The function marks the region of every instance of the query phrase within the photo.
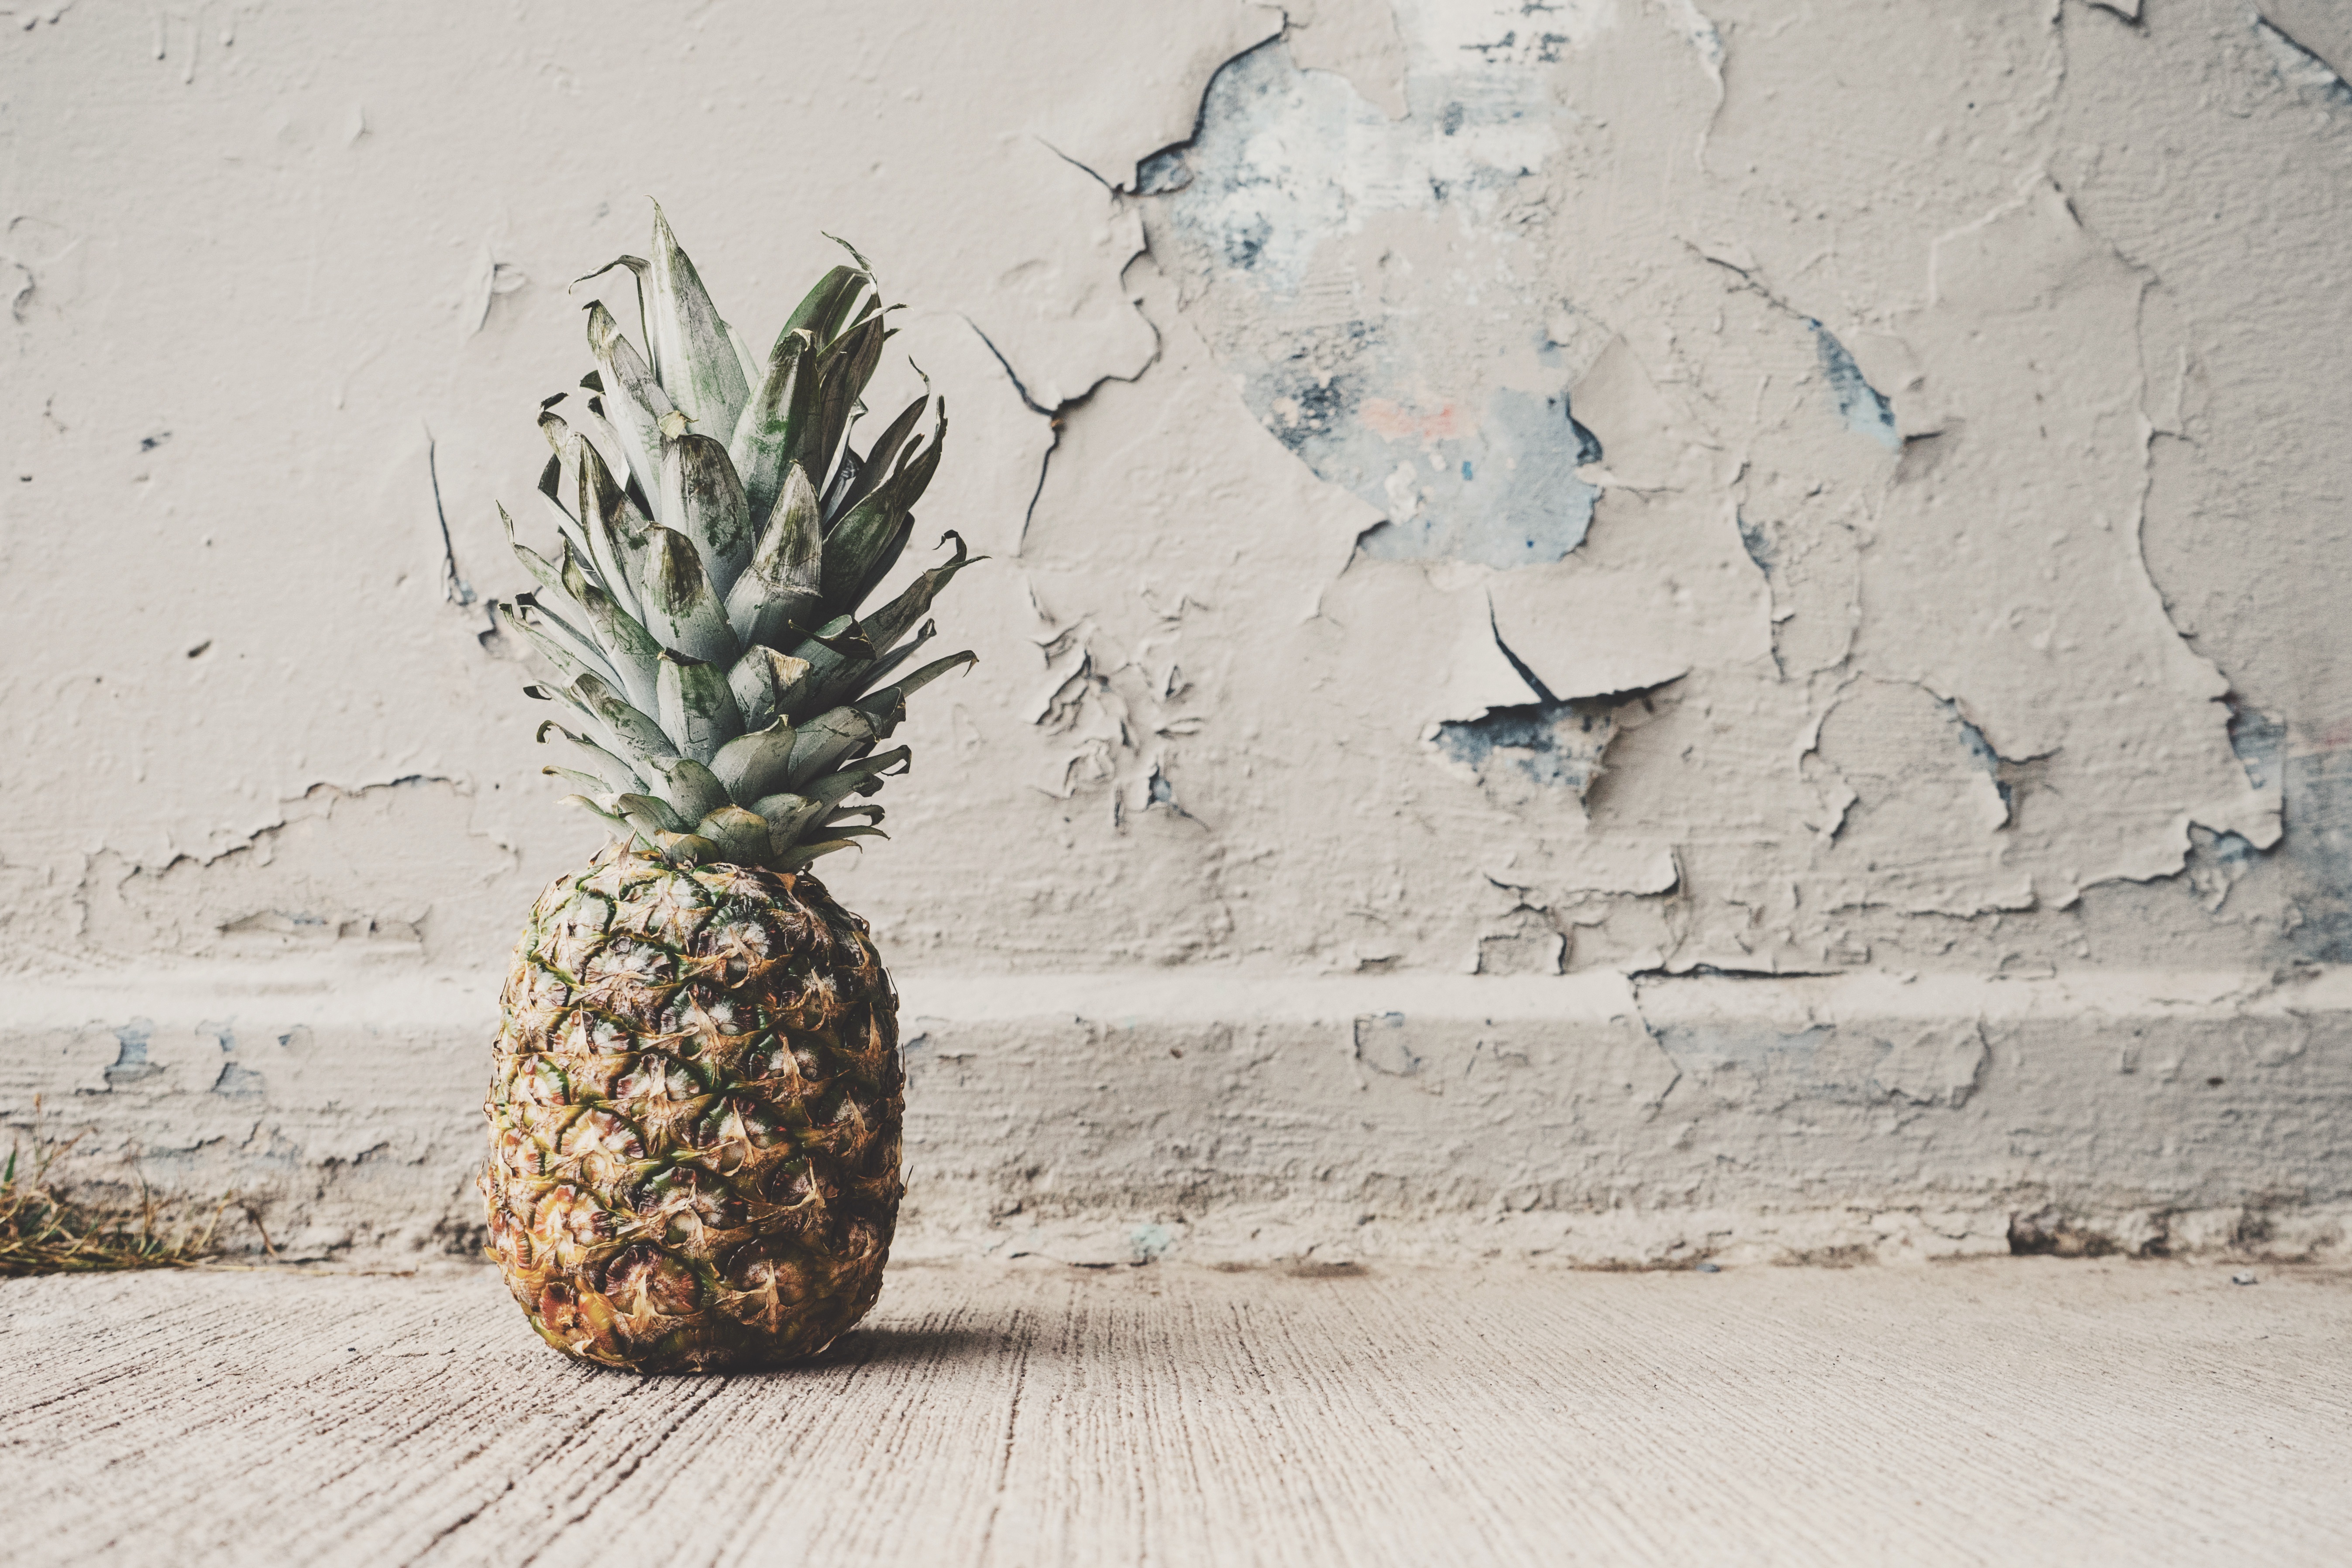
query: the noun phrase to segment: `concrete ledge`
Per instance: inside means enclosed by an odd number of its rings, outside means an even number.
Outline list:
[[[933,1258],[1032,1252],[1075,1261],[1513,1255],[1613,1267],[1768,1258],[1840,1262],[2028,1250],[2319,1257],[2344,1244],[2352,1193],[2352,971],[2294,976],[2123,972],[2008,980],[1865,975],[1824,979],[1274,975],[1220,973],[903,978],[911,1196],[900,1254]],[[284,968],[12,988],[0,1005],[0,1119],[84,1134],[82,1172],[201,1194],[235,1191],[285,1254],[461,1250],[472,1243],[481,1085],[496,1005],[491,979]]]

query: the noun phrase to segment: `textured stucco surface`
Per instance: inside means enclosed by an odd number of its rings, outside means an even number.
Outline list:
[[[940,607],[981,666],[917,702],[887,846],[827,879],[873,921],[907,994],[916,1249],[1104,1257],[1505,1248],[1600,1262],[2092,1247],[2326,1249],[2352,1195],[2352,617],[2341,613],[2352,551],[2352,300],[2336,280],[2352,226],[2352,31],[2327,4],[1743,5],[1723,0],[1320,0],[1295,5],[0,6],[0,612],[13,636],[0,676],[0,1118],[87,1133],[89,1168],[243,1199],[289,1246],[462,1245],[497,966],[536,889],[596,842],[537,772],[525,653],[492,630],[482,602],[514,586],[491,501],[522,495],[545,454],[530,410],[586,368],[573,277],[638,244],[656,194],[736,324],[761,342],[847,234],[910,305],[898,342],[954,404],[955,438],[922,521],[988,553]]]

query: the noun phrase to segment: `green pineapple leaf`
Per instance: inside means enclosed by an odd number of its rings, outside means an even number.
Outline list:
[[[656,760],[652,765],[663,779],[662,796],[676,809],[683,826],[730,803],[725,791],[710,770],[693,758],[672,758]]]
[[[748,500],[723,446],[708,437],[689,433],[665,443],[661,452],[662,512],[667,525],[696,542],[713,591],[721,600],[752,556],[753,542]]]
[[[584,763],[601,782],[600,788],[617,792],[634,792],[646,788],[647,781],[625,760],[585,737],[572,731],[553,720],[541,721],[535,738],[542,744],[549,743],[549,731],[554,731],[572,748],[577,759]]]
[[[707,763],[725,743],[743,732],[743,719],[720,667],[664,649],[656,661],[657,712],[661,726],[681,754]]]
[[[591,349],[598,360],[606,391],[601,404],[615,430],[632,476],[650,491],[657,491],[662,422],[677,411],[634,346],[620,332],[611,314],[599,300],[589,307],[588,334]],[[656,510],[656,521],[669,521]]]
[[[766,528],[796,447],[795,432],[809,426],[814,416],[818,385],[814,339],[805,331],[790,332],[780,340],[776,356],[740,419],[730,441],[729,455],[742,482],[755,528]]]
[[[786,775],[795,731],[781,718],[764,728],[737,736],[721,747],[710,761],[710,769],[733,801],[747,802],[759,798],[781,785]]]
[[[557,630],[562,624],[551,616],[548,626],[536,626],[518,604],[492,602],[492,611],[502,626],[520,635],[569,681],[587,673],[617,683],[617,679],[601,655],[580,640]]]
[[[750,393],[750,384],[729,334],[693,264],[679,247],[657,203],[655,206],[653,255],[643,301],[655,373],[675,406],[694,422],[714,430],[731,433]]]
[[[729,683],[749,728],[761,728],[792,711],[812,672],[808,661],[761,645],[749,648],[729,671]]]
[[[619,744],[620,749],[643,763],[675,754],[677,748],[656,721],[626,701],[614,687],[593,674],[583,674],[574,679],[570,689],[578,705],[598,721]]]
[[[772,839],[768,822],[740,806],[730,805],[714,809],[699,819],[695,833],[719,845],[720,858],[740,865],[761,865],[772,858]]]
[[[650,834],[683,832],[686,823],[675,807],[660,796],[635,793],[625,793],[618,795],[614,803],[615,809],[641,831]]]
[[[788,784],[797,790],[853,748],[872,742],[877,735],[871,717],[855,707],[842,706],[823,712],[798,727],[788,765]]]
[[[602,453],[593,444],[583,442],[578,482],[579,515],[593,557],[614,597],[627,615],[642,619],[643,610],[638,590],[651,519],[635,506],[615,479]]]
[[[642,584],[646,629],[666,647],[723,666],[733,663],[740,650],[721,603],[711,586],[695,543],[684,534],[658,524],[648,531],[648,551]]]
[[[821,604],[823,539],[815,491],[805,472],[796,463],[788,468],[782,489],[748,570],[733,583],[726,602],[730,626],[743,643],[779,646],[797,627],[815,617]]]

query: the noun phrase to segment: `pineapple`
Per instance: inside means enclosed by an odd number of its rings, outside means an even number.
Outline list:
[[[563,679],[525,690],[568,710],[539,729],[570,765],[547,768],[582,788],[566,801],[603,819],[612,839],[584,868],[559,878],[541,895],[511,958],[488,1097],[488,1247],[536,1331],[570,1356],[637,1371],[749,1369],[814,1354],[855,1323],[876,1301],[899,1200],[903,1088],[893,988],[862,921],[837,905],[809,870],[816,858],[880,834],[871,796],[909,754],[887,742],[911,692],[974,658],[969,651],[911,667],[935,629],[924,612],[968,560],[963,544],[885,604],[859,612],[906,546],[946,429],[943,401],[923,436],[928,388],[859,453],[850,432],[889,331],[871,269],[856,251],[809,290],[761,363],[722,320],[656,206],[650,261],[631,257],[647,353],[641,354],[601,302],[589,309],[587,395],[548,398],[538,419],[554,449],[537,487],[557,537],[551,553],[513,543],[537,586],[495,612]]]

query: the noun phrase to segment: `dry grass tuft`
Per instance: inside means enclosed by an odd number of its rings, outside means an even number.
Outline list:
[[[142,1184],[137,1205],[110,1208],[77,1201],[60,1192],[51,1182],[52,1172],[79,1139],[59,1142],[37,1136],[28,1158],[22,1144],[12,1147],[0,1177],[0,1278],[73,1272],[188,1267],[214,1252],[218,1224],[226,1204],[214,1210],[200,1228],[192,1215],[176,1219]]]

